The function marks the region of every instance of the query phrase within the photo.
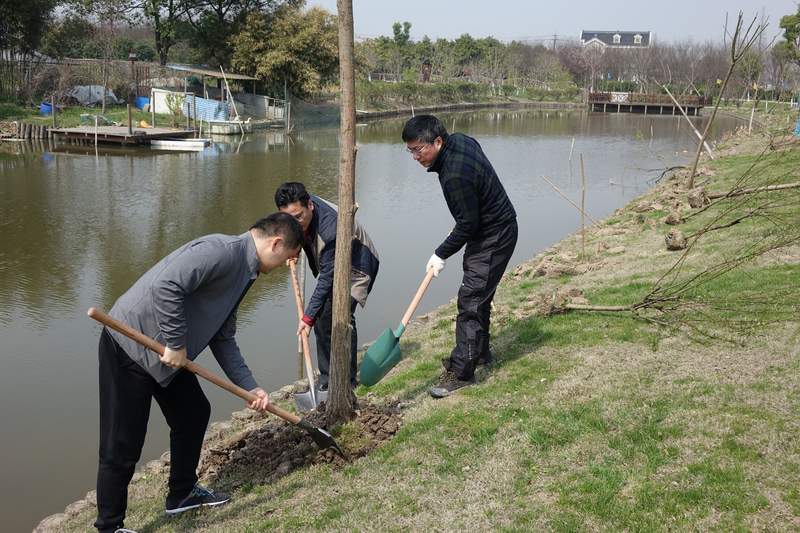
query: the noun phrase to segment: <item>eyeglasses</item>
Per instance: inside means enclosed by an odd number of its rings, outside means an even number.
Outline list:
[[[427,146],[428,146],[433,143],[426,143],[413,148],[405,148],[407,149],[405,150],[413,156],[420,156]]]

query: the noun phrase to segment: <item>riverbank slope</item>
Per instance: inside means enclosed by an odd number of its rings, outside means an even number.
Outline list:
[[[165,461],[154,461],[138,474],[131,488],[127,526],[139,531],[384,530],[564,530],[795,529],[800,527],[800,426],[796,414],[800,408],[800,294],[799,189],[729,197],[690,207],[684,170],[667,173],[654,189],[587,231],[585,242],[575,234],[507,273],[498,291],[493,322],[494,365],[477,372],[478,384],[444,400],[432,401],[426,391],[436,380],[452,342],[455,308],[452,303],[416,320],[403,339],[404,361],[372,391],[359,390],[362,402],[392,404],[391,412],[403,418],[401,427],[379,446],[344,466],[308,451],[311,465],[280,461],[281,471],[267,470],[252,455],[262,452],[254,438],[269,440],[276,430],[260,431],[265,421],[240,412],[231,423],[215,425],[209,433],[202,470],[212,487],[233,490],[234,500],[226,506],[167,519],[163,512],[166,477]],[[708,196],[733,189],[800,182],[800,141],[787,135],[783,124],[750,135],[740,132],[716,145],[717,160],[704,162],[699,180]],[[86,531],[94,519],[91,496],[42,526],[43,530]],[[363,449],[363,432],[352,423],[336,435],[346,450]],[[672,228],[687,236],[689,248],[668,252],[664,237]],[[650,303],[633,311],[568,311],[568,305],[629,306]],[[674,211],[684,222],[673,226],[663,222]]]

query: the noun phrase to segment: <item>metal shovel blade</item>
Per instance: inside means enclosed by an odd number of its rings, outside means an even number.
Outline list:
[[[294,394],[295,405],[298,410],[304,412],[315,410],[321,402],[327,401],[328,395],[328,391],[323,391],[316,387],[316,404],[310,390]]]
[[[334,439],[331,434],[324,430],[313,425],[303,418],[297,424],[306,431],[312,438],[319,448],[323,449],[330,448],[334,449],[341,457],[346,458],[346,456]]]

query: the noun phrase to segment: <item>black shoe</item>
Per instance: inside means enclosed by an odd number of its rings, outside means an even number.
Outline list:
[[[171,515],[175,515],[191,509],[198,508],[202,506],[215,506],[223,504],[229,501],[229,495],[222,493],[216,493],[199,485],[195,485],[189,495],[176,504],[172,504],[167,498],[166,510],[166,514]]]
[[[323,392],[327,392],[329,387],[327,382],[325,383],[320,383],[318,389]]]
[[[441,377],[438,385],[429,389],[429,394],[434,398],[443,398],[450,395],[457,390],[475,383],[474,376],[467,380],[462,380],[457,377],[455,373],[446,370]]]
[[[492,365],[494,362],[494,358],[491,352],[487,352],[485,355],[477,359],[476,364],[476,366],[486,365],[487,366]]]

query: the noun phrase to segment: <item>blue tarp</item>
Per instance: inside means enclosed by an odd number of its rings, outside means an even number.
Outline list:
[[[211,99],[199,98],[193,95],[187,95],[182,105],[182,112],[184,116],[192,116],[194,111],[194,100],[196,100],[196,106],[197,118],[203,121],[225,121],[229,120],[230,114],[227,103]]]

